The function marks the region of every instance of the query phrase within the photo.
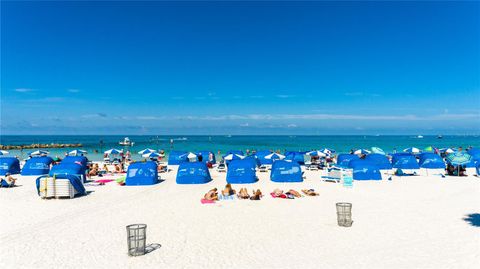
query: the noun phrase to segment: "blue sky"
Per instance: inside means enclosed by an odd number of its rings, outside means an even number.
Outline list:
[[[245,3],[235,2],[5,2],[1,2],[1,130],[2,134],[232,134],[341,134],[450,133],[455,134],[480,133],[480,6],[479,2],[249,2]]]

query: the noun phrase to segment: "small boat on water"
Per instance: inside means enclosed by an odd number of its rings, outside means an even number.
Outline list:
[[[442,135],[438,135],[437,138],[438,139],[442,139],[444,137]]]
[[[425,138],[421,135],[418,135],[417,138],[422,139],[420,138]]]
[[[132,142],[128,137],[125,137],[124,140],[119,142],[120,145],[127,146],[133,146],[134,144],[133,140]]]

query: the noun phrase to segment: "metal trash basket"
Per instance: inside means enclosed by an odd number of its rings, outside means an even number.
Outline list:
[[[340,203],[336,203],[337,217],[337,221],[339,226],[346,227],[351,227],[353,222],[352,219],[351,214],[352,204],[350,203],[346,203],[342,202]]]
[[[147,225],[145,224],[134,224],[126,226],[127,232],[128,254],[130,256],[140,256],[145,254],[146,248],[146,229]]]

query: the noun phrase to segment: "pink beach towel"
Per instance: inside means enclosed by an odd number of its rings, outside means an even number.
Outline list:
[[[204,204],[212,204],[216,202],[213,200],[201,199],[201,203]]]
[[[95,182],[102,183],[106,183],[114,181],[115,180],[109,179],[102,179],[98,180],[95,180]]]
[[[280,194],[282,195],[278,196],[273,192],[271,193],[270,193],[273,198],[280,198],[284,199],[288,197],[284,194]]]

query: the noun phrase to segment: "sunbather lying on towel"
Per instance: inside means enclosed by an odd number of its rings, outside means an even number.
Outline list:
[[[257,191],[253,190],[252,193],[253,191],[253,196],[250,197],[250,200],[260,200],[261,198],[262,196],[263,198],[262,191],[261,193],[260,189],[255,190]]]
[[[209,191],[204,195],[204,199],[207,200],[211,201],[218,200],[218,193],[217,188],[214,188]]]
[[[241,199],[249,199],[250,197],[246,188],[241,188],[238,194],[238,197]]]
[[[287,195],[283,193],[283,190],[277,189],[276,189],[271,193],[270,193],[273,198],[283,198],[283,199],[287,198]]]
[[[320,195],[313,190],[315,189],[310,189],[306,190],[306,189],[301,191],[303,192],[303,193],[308,196],[317,196]]]
[[[292,189],[289,190],[289,191],[285,193],[287,196],[290,195],[295,196],[293,197],[299,198],[303,196],[298,192]]]
[[[222,190],[222,195],[224,196],[228,196],[235,195],[236,193],[236,192],[231,186],[231,184],[228,184],[226,185],[224,190]]]
[[[16,179],[12,177],[10,173],[6,173],[5,178],[0,180],[0,186],[3,187],[13,187],[15,185]]]

